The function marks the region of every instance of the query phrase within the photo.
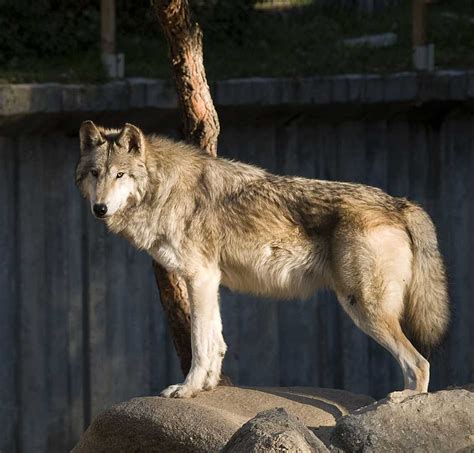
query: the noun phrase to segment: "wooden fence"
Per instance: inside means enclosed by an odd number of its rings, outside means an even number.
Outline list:
[[[58,129],[47,134],[3,136],[0,140],[0,448],[1,452],[65,452],[75,443],[93,416],[113,404],[135,396],[156,394],[165,386],[182,378],[166,326],[152,274],[150,257],[133,250],[125,241],[108,233],[100,222],[93,219],[74,185],[73,173],[78,154],[78,138]],[[434,218],[449,272],[453,317],[449,336],[443,349],[432,357],[432,389],[474,381],[474,293],[472,271],[474,263],[474,116],[466,111],[433,120],[405,115],[357,119],[336,115],[329,120],[306,111],[295,115],[272,110],[250,115],[236,111],[222,113],[223,120],[219,154],[262,166],[274,172],[335,180],[362,182],[380,187],[394,195],[407,196],[423,205]],[[236,385],[315,386],[342,388],[379,397],[402,386],[401,374],[391,356],[352,325],[331,294],[321,293],[307,301],[279,302],[237,295],[223,289],[221,295],[225,337],[229,347],[224,368]]]

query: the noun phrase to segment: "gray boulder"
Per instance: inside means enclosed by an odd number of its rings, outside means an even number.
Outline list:
[[[255,417],[243,425],[232,437],[221,453],[242,453],[240,452],[253,453],[278,452],[323,453],[329,451],[323,443],[303,424],[296,417],[291,414],[284,408],[276,408],[261,412]]]
[[[73,453],[156,452],[219,452],[239,428],[262,411],[281,406],[298,417],[304,425],[315,431],[322,440],[328,442],[330,429],[334,426],[338,418],[372,402],[372,398],[339,390],[311,388],[253,388],[219,387],[212,391],[204,392],[191,399],[184,400],[155,397],[136,398],[112,407],[96,417],[74,449]]]
[[[385,399],[364,408],[357,410],[353,413],[340,419],[331,434],[331,451],[338,452],[350,452],[379,453],[388,452],[392,453],[401,452],[447,452],[474,451],[474,393],[464,389],[452,389],[437,392],[415,395],[398,402]]]

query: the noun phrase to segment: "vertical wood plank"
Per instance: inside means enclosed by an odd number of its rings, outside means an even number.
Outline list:
[[[86,410],[84,403],[89,391],[84,387],[89,384],[83,380],[86,372],[84,352],[86,345],[84,341],[88,334],[83,331],[88,327],[84,324],[84,310],[85,292],[84,259],[88,256],[85,249],[86,241],[84,228],[85,224],[84,216],[89,214],[85,209],[84,203],[74,181],[74,168],[79,156],[79,143],[77,139],[69,139],[62,136],[60,149],[55,152],[66,154],[66,161],[63,170],[67,180],[65,187],[67,204],[63,227],[66,231],[64,236],[66,241],[67,271],[67,300],[62,302],[68,305],[67,321],[68,334],[68,403],[70,412],[69,417],[69,449],[78,441],[85,428],[85,414]]]
[[[17,169],[16,162],[16,142],[12,139],[0,137],[0,204],[1,208],[0,221],[0,372],[0,427],[0,451],[10,452],[17,451],[16,434],[18,425],[19,411],[16,400],[17,390],[17,362],[18,358],[17,331],[18,327],[17,278],[17,249],[16,245],[19,238],[16,228],[17,196],[17,188],[15,178]]]
[[[69,244],[68,238],[69,234],[65,226],[68,208],[67,187],[70,182],[71,176],[67,169],[67,154],[61,151],[59,136],[48,136],[43,139],[40,158],[44,169],[43,199],[44,207],[44,260],[46,292],[44,303],[44,308],[46,315],[46,346],[47,388],[48,412],[43,415],[47,421],[47,451],[66,451],[70,446],[69,434],[70,414],[68,399],[69,391],[69,368],[70,361],[68,343],[69,327],[68,322],[69,300],[68,281],[69,267],[67,251]]]
[[[125,318],[125,342],[126,362],[123,372],[128,382],[126,389],[127,396],[149,395],[151,391],[150,346],[150,334],[148,310],[149,303],[148,299],[149,295],[148,289],[152,275],[151,268],[151,258],[143,252],[135,251],[130,244],[126,244],[126,272],[127,278],[125,283],[126,287],[126,298],[124,310]]]
[[[126,369],[127,364],[126,337],[126,311],[128,307],[127,288],[131,284],[130,277],[126,271],[127,256],[126,258],[127,245],[124,239],[116,236],[107,231],[105,239],[106,249],[106,268],[105,283],[106,287],[105,308],[105,324],[103,328],[106,334],[104,347],[105,351],[105,361],[100,364],[107,376],[107,380],[97,383],[104,387],[107,406],[120,401],[127,394]]]
[[[450,182],[446,162],[449,145],[449,132],[447,129],[448,122],[440,126],[435,145],[439,153],[439,168],[438,195],[433,219],[436,227],[439,247],[447,269],[448,279],[448,288],[451,282],[449,261],[450,259],[449,240],[451,229],[451,221],[450,216],[451,212],[449,199],[450,195],[449,190],[449,186]],[[450,381],[449,377],[452,367],[450,363],[451,359],[449,352],[449,347],[450,337],[448,328],[448,334],[443,345],[434,350],[429,359],[430,363],[430,390],[439,389],[446,386]],[[451,292],[449,291],[450,300],[451,298]]]
[[[19,206],[18,223],[20,239],[19,250],[19,265],[20,287],[19,296],[20,318],[19,332],[20,388],[20,430],[19,434],[21,451],[48,451],[48,390],[47,367],[47,298],[45,250],[45,199],[41,189],[44,187],[44,175],[42,149],[42,141],[40,137],[24,137],[19,138],[19,159],[21,163],[19,171]]]
[[[406,121],[391,121],[388,126],[388,148],[389,148],[387,160],[388,169],[388,177],[387,189],[391,196],[406,197],[409,195],[410,181],[410,154],[413,152],[409,125]]]
[[[465,322],[466,336],[465,344],[467,355],[474,350],[474,329],[471,328],[474,324],[474,308],[467,302],[472,299],[474,292],[474,282],[470,275],[468,276],[463,301],[467,318]],[[474,116],[471,116],[463,120],[463,130],[468,138],[468,147],[464,154],[467,158],[466,171],[469,176],[466,182],[467,190],[468,195],[474,193],[474,181],[472,177],[474,173],[474,157],[472,151],[474,144],[474,132],[473,128]],[[468,274],[473,267],[474,263],[474,239],[470,233],[468,233],[468,246],[465,251],[466,268]],[[474,200],[472,196],[467,196],[467,223],[466,228],[468,232],[474,231]],[[466,381],[470,383],[474,382],[474,361],[471,354],[465,365],[467,368],[465,377]]]
[[[446,381],[452,383],[456,382],[456,368],[455,357],[452,351],[458,348],[454,338],[454,334],[457,329],[457,321],[458,317],[457,308],[458,301],[457,278],[457,274],[455,266],[455,245],[457,240],[454,236],[453,220],[452,216],[455,215],[457,209],[454,205],[453,187],[456,170],[454,166],[452,147],[453,122],[448,120],[442,125],[441,132],[441,189],[440,202],[443,208],[440,214],[438,236],[445,263],[448,279],[451,314],[451,320],[446,340],[440,349],[436,353],[436,357],[439,354],[447,355],[444,366]]]
[[[449,242],[448,267],[451,283],[451,300],[453,315],[450,328],[449,347],[451,374],[450,378],[451,384],[459,384],[469,382],[472,377],[472,350],[469,346],[472,336],[472,307],[467,301],[472,300],[472,277],[471,273],[473,258],[467,254],[472,250],[472,231],[469,227],[472,222],[472,194],[469,190],[472,186],[472,164],[469,164],[472,152],[472,142],[471,135],[460,120],[450,119],[447,125],[449,133],[449,140],[447,144],[445,165],[448,179],[447,185],[448,191],[447,209],[451,210],[449,214],[450,233]]]
[[[457,209],[454,205],[453,188],[454,182],[453,177],[456,172],[453,161],[452,138],[453,130],[452,121],[446,121],[442,127],[442,187],[441,202],[444,207],[442,214],[441,227],[441,244],[444,245],[444,258],[448,276],[451,313],[451,320],[447,340],[443,346],[448,355],[447,377],[448,381],[454,383],[456,380],[456,367],[455,358],[453,352],[458,346],[455,342],[454,335],[457,328],[457,321],[458,317],[457,308],[458,299],[457,292],[457,273],[455,267],[455,247],[456,241],[452,216],[455,215]]]
[[[416,201],[426,208],[427,202],[427,186],[429,178],[429,167],[428,163],[430,158],[429,152],[427,148],[427,143],[426,126],[415,122],[410,125],[411,133],[411,146],[409,174],[410,184],[410,196]]]

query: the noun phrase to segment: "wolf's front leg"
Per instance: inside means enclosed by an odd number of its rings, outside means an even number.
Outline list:
[[[218,299],[218,290],[220,279],[220,272],[216,269],[205,268],[203,272],[187,282],[191,308],[191,331],[192,361],[189,373],[183,383],[170,386],[161,393],[163,397],[186,398],[191,397],[204,389],[211,389],[218,384],[223,356],[225,351],[225,345],[222,335],[222,327]]]

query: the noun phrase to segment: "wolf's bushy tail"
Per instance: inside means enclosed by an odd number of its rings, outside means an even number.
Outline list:
[[[450,314],[448,296],[446,276],[443,260],[439,251],[435,227],[429,215],[420,207],[411,202],[404,212],[408,230],[412,240],[413,249],[412,279],[405,303],[404,324],[408,329],[409,336],[426,351],[439,344],[443,338],[448,326]]]

